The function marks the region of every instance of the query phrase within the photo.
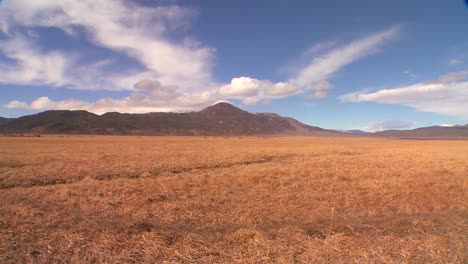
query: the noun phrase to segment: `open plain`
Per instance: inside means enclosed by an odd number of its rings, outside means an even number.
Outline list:
[[[0,263],[82,263],[97,262],[120,263],[189,262],[222,263],[323,262],[364,263],[413,262],[420,263],[464,263],[467,259],[468,218],[466,185],[468,177],[468,141],[416,140],[345,138],[258,138],[79,136],[48,136],[44,137],[0,137]]]

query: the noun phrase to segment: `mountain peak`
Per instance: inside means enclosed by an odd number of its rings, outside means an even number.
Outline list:
[[[229,103],[225,102],[219,102],[202,110],[201,112],[218,114],[235,113],[242,113],[247,112]]]
[[[116,113],[109,113],[98,115],[84,111],[48,111],[15,119],[0,126],[0,133],[34,133],[57,134],[105,134],[128,135],[215,135],[219,136],[250,135],[291,135],[340,136],[338,132],[315,128],[301,123],[295,120],[271,113],[257,114],[245,111],[229,103],[221,102],[206,108],[199,112],[179,113],[124,114]]]

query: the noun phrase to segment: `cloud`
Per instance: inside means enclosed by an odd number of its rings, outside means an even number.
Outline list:
[[[175,111],[192,110],[222,100],[240,99],[244,104],[254,104],[299,94],[316,99],[326,97],[333,86],[328,80],[345,66],[376,52],[388,41],[397,37],[402,27],[396,26],[343,45],[332,42],[323,42],[309,48],[303,55],[307,60],[289,80],[279,81],[263,80],[247,76],[235,77],[228,83],[219,83],[213,76],[214,48],[205,46],[189,36],[181,37],[197,13],[195,9],[176,5],[156,6],[151,7],[142,5],[135,1],[113,0],[65,0],[61,1],[45,0],[40,1],[6,0],[0,6],[0,53],[8,59],[0,59],[0,83],[23,85],[44,85],[74,89],[103,90],[132,90],[128,97],[119,99],[105,98],[92,102],[70,99],[62,101],[54,101],[45,96],[29,103],[16,100],[4,105],[9,108],[22,108],[38,110],[55,109],[83,109],[99,113],[106,111],[139,112],[146,111]],[[47,36],[42,34],[44,29],[57,29],[70,38],[66,41],[80,41],[87,44],[73,49],[43,47],[43,39]],[[94,58],[87,53],[89,46],[107,51],[104,58]],[[133,63],[125,64],[118,61],[119,56],[127,58]]]
[[[319,99],[327,97],[328,95],[329,90],[333,88],[335,86],[326,80],[323,80],[309,85],[303,90],[306,92],[312,91],[313,92],[306,97],[314,99]]]
[[[451,72],[449,73],[441,76],[438,80],[442,83],[450,83],[454,82],[468,78],[468,70],[463,70],[465,71]]]
[[[265,85],[265,89],[264,93],[269,96],[283,96],[292,94],[296,92],[296,88],[291,85],[290,83],[286,82],[281,82],[275,83],[267,82]]]
[[[230,84],[224,85],[220,88],[220,93],[228,97],[234,98],[247,97],[256,95],[262,84],[262,81],[248,77],[240,77],[238,78],[233,78]]]
[[[389,121],[377,122],[370,122],[365,126],[361,128],[360,129],[367,132],[374,132],[386,130],[394,130],[409,129],[414,127],[415,123],[413,122],[408,121],[392,120],[387,120]]]
[[[413,78],[417,77],[417,75],[413,73],[409,70],[405,70],[404,72],[403,70],[403,74],[407,75],[408,77]]]
[[[439,113],[445,115],[461,117],[468,120],[468,108],[465,106],[468,101],[468,82],[456,82],[468,77],[468,72],[464,71],[462,72],[450,73],[441,77],[439,81],[433,82],[418,83],[413,85],[380,90],[375,92],[359,92],[346,94],[339,97],[341,101],[357,103],[360,102],[373,102],[387,104],[397,104],[412,107],[418,111]]]
[[[143,91],[149,93],[149,97],[160,100],[173,100],[181,96],[182,94],[177,91],[177,87],[173,86],[163,86],[159,81],[155,80],[153,80],[145,79],[138,82],[134,85],[135,90]]]
[[[306,52],[304,56],[317,55],[316,53],[320,51],[327,50],[327,52],[314,58],[297,72],[295,76],[284,82],[279,82],[275,83],[268,80],[260,80],[249,77],[245,77],[233,78],[230,84],[222,86],[220,90],[222,95],[234,99],[244,98],[244,103],[251,104],[264,100],[279,98],[295,94],[308,93],[307,98],[319,99],[328,96],[328,91],[334,87],[327,79],[347,65],[366,56],[370,55],[378,51],[381,46],[388,41],[397,37],[401,30],[401,26],[394,26],[382,32],[376,33],[348,44],[330,50],[330,48],[335,47],[337,43],[321,43],[312,47]]]
[[[313,93],[308,95],[307,97],[313,99],[320,99],[324,98],[328,96],[328,91],[322,90],[318,90],[314,92]]]
[[[111,59],[98,60],[85,64],[78,64],[79,55],[72,52],[58,51],[44,51],[35,46],[25,35],[19,34],[15,34],[8,39],[0,40],[0,44],[1,52],[11,61],[0,61],[0,83],[20,85],[44,85],[56,87],[66,87],[75,89],[98,90],[102,89],[113,90],[119,90],[130,89],[134,82],[130,83],[121,80],[131,78],[133,74],[118,75],[120,74],[104,73],[103,69],[113,63]],[[147,74],[146,75],[153,76],[154,74]]]
[[[103,98],[94,102],[90,102],[74,99],[70,99],[59,101],[54,101],[47,97],[40,97],[30,103],[15,100],[4,105],[5,108],[12,109],[16,108],[33,110],[86,110],[98,114],[102,114],[106,112],[139,113],[158,112],[183,112],[195,110],[211,105],[221,100],[218,96],[216,91],[208,91],[189,93],[184,93],[173,89],[173,87],[165,87],[161,85],[156,81],[152,81],[153,85],[149,84],[148,80],[143,80],[135,85],[140,90],[122,99]]]
[[[191,17],[192,9],[175,6],[144,7],[130,1],[108,0],[95,1],[91,0],[76,1],[72,0],[56,1],[49,0],[37,1],[16,0],[3,2],[0,8],[0,20],[4,33],[11,38],[16,38],[17,34],[25,29],[34,32],[47,27],[60,29],[72,36],[76,35],[80,30],[84,31],[86,40],[92,44],[119,53],[123,53],[132,58],[142,65],[163,83],[201,89],[203,85],[209,85],[211,81],[211,62],[214,50],[207,47],[201,47],[196,41],[188,39],[171,43],[169,33],[186,22],[187,17]],[[78,82],[57,82],[56,78],[64,76],[55,76],[73,66],[57,64],[57,66],[44,69],[41,78],[29,79],[27,83],[19,76],[24,72],[28,73],[28,67],[18,67],[10,71],[11,78],[2,80],[2,82],[16,83],[65,85],[80,86]],[[3,52],[8,58],[17,59],[16,54],[37,55],[32,45],[27,46],[23,45],[19,46],[8,45],[9,49],[5,50],[4,46],[9,43],[0,44]],[[50,63],[55,65],[57,60],[62,63],[74,60],[63,56],[48,56],[55,60]],[[29,60],[21,58],[20,63]],[[40,60],[41,56],[31,56]],[[106,80],[106,84],[114,82]]]
[[[449,65],[460,65],[464,63],[464,61],[458,58],[454,58],[449,61]]]
[[[33,110],[56,109],[69,109],[73,110],[82,109],[86,107],[88,103],[84,101],[74,99],[70,99],[58,102],[53,101],[46,97],[40,97],[28,104],[25,102],[16,101],[12,101],[3,107],[11,109],[15,108],[19,108]]]
[[[32,83],[45,84],[55,86],[61,86],[70,82],[65,75],[65,68],[72,59],[63,53],[59,52],[41,52],[34,47],[22,36],[15,36],[8,40],[0,40],[0,46],[3,53],[6,54],[9,59],[14,61],[17,63],[0,63],[0,83],[28,84]]]
[[[299,88],[303,88],[312,83],[328,79],[336,72],[345,66],[355,61],[378,51],[381,46],[388,41],[395,38],[401,30],[401,26],[394,26],[389,29],[352,42],[342,47],[336,48],[321,56],[314,58],[311,63],[307,65],[300,71],[296,77],[289,81]]]
[[[5,108],[10,109],[28,109],[29,107],[27,103],[26,102],[22,102],[17,100],[14,100],[4,105]]]
[[[322,91],[331,89],[335,86],[328,81],[326,80],[322,80],[314,83],[312,83],[304,88],[305,91],[311,91],[315,90]]]
[[[309,58],[321,53],[322,52],[330,49],[335,46],[336,46],[337,43],[332,41],[327,41],[325,42],[321,42],[313,45],[309,48],[304,51],[303,54],[304,57]]]

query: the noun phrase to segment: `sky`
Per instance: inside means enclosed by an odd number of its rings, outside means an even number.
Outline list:
[[[334,129],[360,129],[368,131],[391,129],[407,129],[424,126],[468,124],[468,7],[464,0],[364,1],[309,0],[305,1],[228,1],[206,0],[201,1],[145,0],[2,0],[0,4],[0,117],[16,117],[56,109],[89,111],[98,114],[114,111],[129,113],[197,111],[220,101],[229,102],[250,112],[272,112],[292,117],[306,124]]]

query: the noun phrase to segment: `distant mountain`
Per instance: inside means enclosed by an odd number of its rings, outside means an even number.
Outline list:
[[[356,135],[368,135],[372,133],[361,130],[355,129],[353,130],[346,130],[342,132],[353,134]]]
[[[418,128],[410,130],[389,130],[372,133],[359,130],[335,131],[304,124],[292,118],[282,116],[272,113],[250,113],[227,103],[219,103],[197,112],[181,113],[158,113],[132,114],[112,112],[98,115],[85,111],[54,110],[17,118],[0,118],[0,133],[7,134],[95,134],[106,135],[200,135],[223,136],[240,136],[244,135],[259,136],[265,135],[280,136],[306,136],[329,137],[382,137],[405,138],[468,138],[468,124],[452,126],[437,126]]]
[[[182,113],[163,113],[129,114],[113,112],[104,114],[100,116],[86,111],[73,111],[61,110],[47,111],[33,115],[21,117],[0,125],[0,133],[24,133],[47,134],[92,134],[115,135],[208,135],[229,136],[252,135],[283,135],[306,136],[348,136],[346,134],[332,130],[328,130],[303,124],[296,120],[271,113],[260,113],[256,114],[247,112],[227,103],[217,103],[198,112]]]
[[[385,137],[408,138],[468,138],[468,124],[460,125],[448,127],[446,126],[435,126],[418,128],[410,130],[387,130],[373,133],[372,136]]]
[[[8,118],[0,117],[0,125],[6,124],[7,123],[15,119],[13,118]]]

